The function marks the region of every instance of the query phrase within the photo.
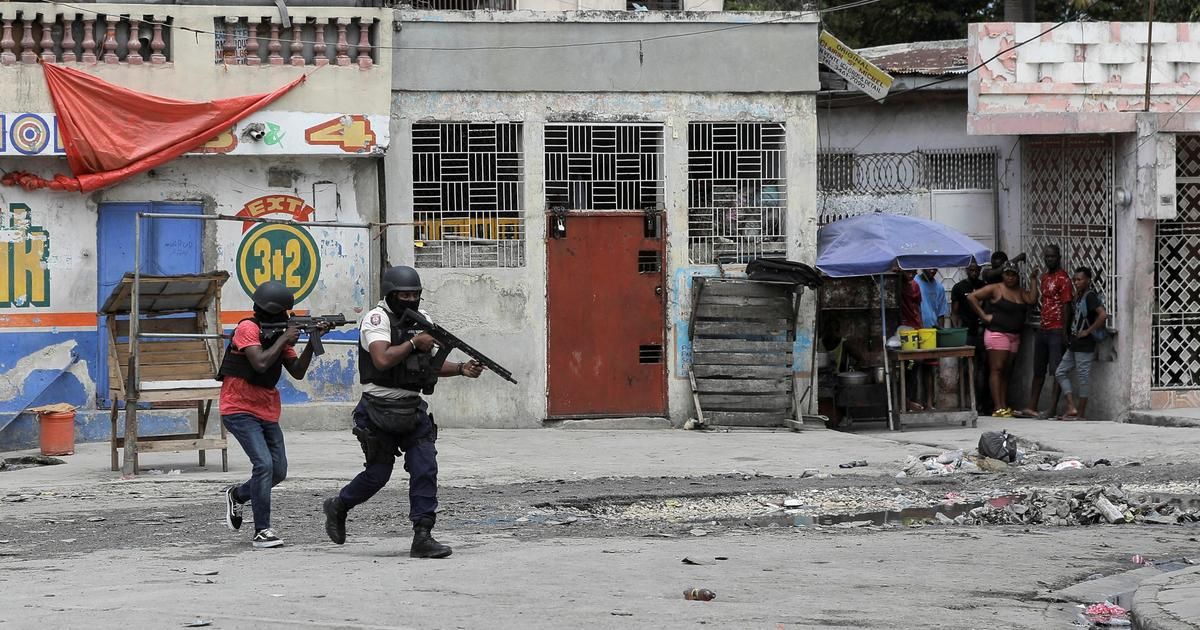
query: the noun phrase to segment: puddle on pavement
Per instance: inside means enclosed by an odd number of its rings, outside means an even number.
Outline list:
[[[743,519],[749,524],[762,526],[767,525],[794,526],[835,526],[843,524],[889,526],[887,525],[905,526],[939,521],[938,514],[952,520],[980,507],[989,506],[1000,508],[1021,498],[1019,495],[1009,495],[971,502],[949,503],[932,506],[917,506],[893,510],[882,510],[845,514],[775,514]]]

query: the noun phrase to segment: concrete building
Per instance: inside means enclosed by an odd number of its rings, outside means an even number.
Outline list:
[[[392,11],[367,8],[291,8],[287,29],[276,7],[88,4],[80,9],[45,3],[4,3],[0,8],[0,85],[0,169],[32,171],[45,177],[69,172],[43,73],[36,61],[65,64],[117,85],[178,99],[202,100],[271,91],[304,73],[308,81],[192,154],[93,194],[0,188],[0,358],[0,449],[36,444],[37,428],[32,414],[16,414],[31,405],[65,402],[78,406],[77,435],[81,441],[108,438],[109,379],[105,337],[95,314],[121,276],[134,267],[133,218],[138,211],[300,218],[313,221],[378,222],[380,156],[389,142]],[[250,310],[249,294],[258,282],[275,277],[296,288],[300,307],[317,313],[342,312],[354,318],[373,302],[366,293],[378,266],[369,232],[312,227],[279,230],[249,223],[144,220],[143,273],[188,273],[222,268],[231,273],[222,295],[225,325],[233,325]],[[346,348],[323,356],[312,380],[296,383],[284,378],[283,399],[304,409],[293,414],[297,424],[335,417],[333,406],[353,400],[354,355]],[[170,432],[185,420],[176,412],[157,410],[141,414],[143,433]]]
[[[1200,371],[1196,351],[1200,344],[1194,263],[1200,244],[1195,228],[1200,219],[1200,99],[1196,99],[1200,52],[1200,25],[1128,23],[1081,23],[1053,24],[995,23],[971,25],[969,33],[969,65],[986,64],[969,78],[969,131],[983,136],[1007,135],[1020,140],[1020,244],[1033,257],[1049,242],[1061,244],[1067,266],[1089,265],[1099,273],[1098,287],[1110,312],[1114,338],[1102,345],[1093,378],[1096,417],[1124,419],[1131,410],[1200,406]]]
[[[437,420],[444,425],[537,427],[548,419],[584,416],[650,416],[678,425],[689,417],[687,321],[691,277],[717,274],[716,256],[777,255],[812,262],[816,221],[816,16],[796,14],[665,13],[638,9],[600,12],[466,11],[290,6],[290,28],[274,5],[231,7],[87,4],[87,13],[45,4],[4,3],[0,81],[18,88],[0,93],[0,169],[68,173],[37,58],[69,64],[131,89],[195,100],[268,91],[305,72],[308,82],[196,152],[92,195],[2,188],[8,284],[0,288],[0,449],[36,443],[36,422],[21,409],[50,401],[77,404],[79,440],[107,439],[107,374],[95,312],[118,277],[132,267],[132,212],[154,210],[208,215],[287,216],[315,221],[408,223],[371,231],[310,226],[268,238],[250,223],[148,220],[142,267],[146,273],[225,269],[232,274],[221,295],[227,327],[246,314],[253,284],[271,276],[298,285],[299,309],[357,317],[378,299],[376,275],[383,264],[415,264],[426,278],[428,310],[445,326],[514,371],[519,387],[494,380],[439,386]],[[648,280],[649,341],[635,344],[630,366],[653,386],[645,398],[577,414],[549,383],[559,357],[571,361],[570,328],[554,325],[548,295],[621,323],[630,299],[599,299],[583,290],[595,278],[607,278],[611,288]],[[353,349],[341,346],[322,357],[307,381],[282,385],[288,427],[345,426],[357,388]],[[597,229],[583,274],[552,275],[559,220],[568,234]],[[632,228],[636,266],[607,269],[605,250]],[[143,433],[170,432],[186,420],[171,411],[141,413]],[[797,339],[811,337],[811,310],[801,314]],[[797,342],[796,365],[807,365],[807,342]]]
[[[691,415],[689,322],[692,278],[717,274],[716,256],[729,256],[741,262],[760,254],[811,262],[815,258],[816,22],[813,15],[744,14],[453,12],[400,11],[393,85],[393,145],[386,158],[389,220],[417,222],[415,233],[390,232],[387,248],[390,261],[416,264],[426,280],[429,308],[460,335],[508,365],[522,383],[519,387],[448,384],[438,395],[439,422],[480,426],[541,426],[544,420],[623,416],[662,418],[678,427]],[[582,363],[604,365],[613,382],[589,382],[567,377]],[[811,311],[804,312],[796,338],[811,338]],[[609,335],[594,336],[598,320],[610,320]],[[797,366],[808,366],[806,342],[795,355]]]

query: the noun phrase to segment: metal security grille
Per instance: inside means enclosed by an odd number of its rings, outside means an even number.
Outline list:
[[[706,123],[689,123],[688,133],[689,153],[688,169],[689,257],[692,264],[713,264],[719,260],[741,262],[761,256],[782,256],[786,255],[785,220],[786,215],[785,128],[781,123]]]
[[[1115,299],[1119,278],[1116,274],[1113,203],[1114,153],[1111,137],[1069,136],[1028,138],[1022,139],[1023,205],[1023,249],[1033,261],[1040,260],[1044,246],[1058,244],[1062,251],[1064,268],[1070,270],[1080,266],[1089,266],[1095,274],[1094,287],[1105,303],[1111,328],[1116,328],[1117,305]]]
[[[1154,337],[1152,361],[1153,387],[1164,389],[1200,388],[1200,136],[1179,135],[1176,139],[1177,199],[1177,219],[1170,221],[1158,221],[1156,227],[1155,281],[1156,299],[1152,324]]]
[[[413,125],[413,200],[416,248],[415,259],[417,267],[520,267],[525,265],[524,219],[522,190],[523,178],[522,125],[518,123],[452,123],[419,123]]]
[[[570,210],[596,210],[600,211],[631,210],[640,211],[661,206],[663,197],[663,127],[656,125],[624,124],[550,124],[545,127],[545,159],[546,195],[548,207],[562,206]]]

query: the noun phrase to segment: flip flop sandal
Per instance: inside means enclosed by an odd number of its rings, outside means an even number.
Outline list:
[[[1002,408],[994,411],[992,415],[993,417],[1002,418],[1011,418],[1013,413],[1011,409],[1007,408]]]
[[[1038,416],[1036,414],[1032,414],[1028,412],[1023,410],[1017,411],[1009,410],[1010,415],[1007,417],[1026,418],[1035,418]]]

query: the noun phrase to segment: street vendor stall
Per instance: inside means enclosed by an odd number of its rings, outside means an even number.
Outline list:
[[[895,333],[899,320],[887,321],[885,277],[896,269],[916,270],[930,268],[966,266],[969,262],[986,263],[991,255],[988,248],[960,233],[939,223],[912,217],[876,213],[844,219],[822,227],[818,233],[818,254],[816,268],[832,278],[872,277],[877,288],[881,326],[880,340],[888,355],[882,366],[884,386],[890,394],[887,398],[889,427],[896,431],[907,425],[931,422],[975,422],[972,368],[959,369],[957,407],[932,411],[909,412],[906,408],[903,382],[896,371],[907,361],[953,358],[969,363],[975,351],[972,347],[902,349],[894,339],[889,343],[889,333]]]

